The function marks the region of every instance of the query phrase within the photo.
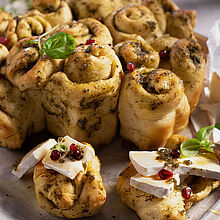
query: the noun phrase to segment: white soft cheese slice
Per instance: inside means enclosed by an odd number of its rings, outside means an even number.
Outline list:
[[[28,170],[36,165],[48,152],[50,148],[51,148],[58,143],[53,139],[50,139],[38,145],[25,155],[16,168],[11,172],[20,179]]]
[[[164,198],[168,196],[174,189],[174,182],[169,182],[165,180],[160,180],[159,177],[155,176],[144,177],[144,176],[138,174],[130,178],[130,185],[135,188],[145,192],[153,195],[160,198]],[[174,176],[178,183],[176,184],[179,184],[179,179],[178,175]]]
[[[210,178],[220,180],[220,165],[214,160],[208,158],[204,156],[198,156],[186,158],[178,159],[176,160],[179,162],[179,166],[175,171],[174,169],[174,173],[177,173],[181,175],[183,174],[194,175]],[[156,160],[157,155],[158,157],[157,151],[153,151],[149,152],[145,151],[130,151],[129,154],[130,159],[133,165],[139,174],[143,175],[144,176],[150,176],[158,174],[158,173],[164,166],[165,161],[162,161]],[[193,163],[189,165],[183,164],[185,163],[183,162],[188,160],[192,162]]]
[[[84,170],[83,163],[87,163],[92,160],[95,156],[95,153],[93,148],[89,146],[83,144],[73,139],[68,136],[65,136],[63,139],[63,144],[68,147],[68,152],[69,150],[70,145],[74,143],[75,144],[78,146],[80,146],[84,153],[82,154],[84,155],[82,159],[78,161],[72,161],[64,156],[62,156],[59,160],[55,161],[51,160],[50,155],[51,151],[43,158],[42,162],[44,165],[46,169],[52,169],[66,176],[71,179],[74,179],[77,175],[80,172],[84,172]],[[58,162],[60,161],[61,158],[64,162],[62,163]]]

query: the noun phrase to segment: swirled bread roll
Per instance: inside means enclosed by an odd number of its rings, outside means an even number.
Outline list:
[[[156,149],[159,147],[164,146],[167,140],[173,133],[177,125],[182,129],[187,125],[190,111],[188,101],[185,96],[184,89],[182,82],[175,74],[168,70],[156,69],[149,69],[142,67],[135,70],[131,73],[125,76],[125,77],[120,94],[118,112],[119,110],[119,117],[121,125],[120,132],[122,137],[131,141],[137,145],[141,150]]]
[[[100,207],[104,204],[106,197],[106,193],[104,187],[102,183],[102,179],[100,175],[100,162],[97,156],[89,162],[86,171],[83,173],[82,171],[72,180],[65,176],[54,171],[46,169],[41,162],[35,166],[34,172],[34,176],[35,190],[37,198],[39,205],[49,213],[60,217],[73,218],[77,218],[89,216],[94,215],[99,211]]]
[[[7,57],[7,72],[6,77],[15,85],[22,91],[29,89],[41,89],[45,84],[50,76],[55,72],[59,71],[63,65],[63,61],[59,59],[54,59],[47,57],[40,57],[39,49],[38,49],[37,45],[30,44],[26,44],[27,41],[36,39],[38,37],[32,37],[30,38],[26,38],[19,41],[10,51]]]
[[[10,48],[12,47],[21,39],[33,36],[37,36],[42,34],[48,31],[52,28],[51,24],[43,17],[39,11],[35,10],[34,10],[30,12],[27,12],[27,14],[18,16],[13,18],[9,23],[8,26],[6,33],[6,37],[7,37],[9,42],[7,46]]]
[[[34,8],[38,10],[42,13],[44,17],[52,26],[56,26],[58,24],[64,24],[70,22],[73,18],[71,10],[65,0],[33,0],[32,3]]]
[[[136,68],[142,66],[142,65],[148,68],[158,68],[160,60],[159,55],[153,48],[146,43],[145,42],[137,41],[131,41],[133,40],[129,41],[122,42],[114,46],[115,51],[119,58],[125,71],[126,71],[126,64],[131,63],[133,63]]]
[[[191,39],[181,39],[175,43],[171,51],[170,56],[171,70],[180,77],[183,81],[186,95],[188,99],[190,106],[191,111],[192,113],[195,109],[198,103],[202,88],[204,80],[205,72],[205,59],[204,59],[201,47],[197,42]]]
[[[179,10],[179,8],[173,1],[169,0],[143,0],[142,3],[142,4],[146,6],[151,10],[155,17],[157,21],[162,32],[162,33],[166,33],[167,23],[167,15],[175,10]]]
[[[85,140],[96,147],[102,144],[109,143],[115,135],[117,124],[117,118],[116,111],[122,72],[122,68],[119,60],[115,53],[110,46],[102,44],[92,44],[90,45],[83,45],[77,48],[73,54],[66,60],[64,67],[65,73],[61,72],[55,73],[50,79],[48,83],[43,89],[43,105],[46,112],[47,125],[50,132],[56,136],[67,135],[80,140]]]
[[[215,180],[196,176],[188,176],[185,180],[181,182],[180,187],[178,187],[170,194],[165,198],[158,198],[153,195],[134,188],[135,187],[130,186],[130,179],[138,173],[130,162],[130,165],[123,170],[119,177],[117,185],[117,191],[121,198],[121,199],[127,206],[136,211],[139,217],[144,220],[149,220],[153,219],[162,220],[172,219],[185,220],[186,218],[186,213],[194,203],[196,203],[200,201],[209,195],[212,190],[216,188],[220,185],[220,181]],[[187,138],[183,136],[175,134],[169,138],[165,147],[171,149],[177,149]],[[188,199],[184,199],[182,195],[181,188],[185,187],[190,187],[192,190],[191,197]]]
[[[172,36],[180,39],[185,38],[192,38],[194,35],[194,28],[196,24],[197,19],[197,15],[196,11],[192,10],[176,10],[178,11],[174,11],[170,14],[169,15],[167,19],[167,28],[166,32]]]
[[[2,76],[0,76],[0,125],[1,129],[0,130],[0,145],[4,147],[13,148],[11,149],[16,149],[20,148],[30,130],[32,123],[32,118],[33,103],[31,98],[26,94],[22,93],[6,79]]]
[[[73,36],[75,40],[77,46],[81,44],[85,44],[87,40],[92,39],[96,41],[97,42],[108,44],[112,44],[113,42],[111,35],[107,27],[97,20],[93,18],[87,18],[76,21],[74,21],[62,26],[58,31],[63,32],[65,32]]]
[[[94,18],[98,18],[102,19],[111,12],[115,9],[121,6],[121,0],[78,0],[68,0],[68,3],[74,12],[74,13],[78,19],[86,18],[90,17]]]
[[[135,40],[146,41],[148,44],[152,42],[155,38],[163,36],[162,35],[162,33],[156,20],[152,12],[146,7],[142,5],[130,5],[117,10],[116,10],[111,13],[105,18],[104,22],[109,29],[113,37],[114,43],[116,44],[123,41],[130,40]]]
[[[13,19],[12,15],[9,13],[2,10],[0,10],[0,36],[6,35],[5,34],[5,32],[7,28],[10,21],[11,20]]]

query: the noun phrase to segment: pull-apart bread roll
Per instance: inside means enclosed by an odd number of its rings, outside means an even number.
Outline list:
[[[132,40],[128,41],[122,42],[114,46],[114,49],[119,58],[121,62],[125,72],[128,71],[129,63],[134,65],[135,68],[142,66],[144,66],[148,68],[158,68],[160,60],[159,53],[146,43],[142,41],[139,41]]]
[[[9,42],[7,46],[10,48],[12,47],[21,39],[33,36],[38,36],[48,31],[52,28],[51,24],[45,19],[39,11],[35,10],[33,10],[24,15],[20,15],[13,18],[9,23],[6,33],[6,37],[7,37]]]
[[[89,45],[84,45],[77,47],[72,55],[66,59],[64,66],[64,73],[62,72],[55,73],[50,79],[48,83],[43,89],[43,104],[46,114],[48,130],[57,136],[62,135],[69,135],[74,138],[75,136],[80,140],[85,140],[91,143],[96,147],[102,144],[109,143],[115,135],[117,124],[117,117],[116,113],[117,103],[121,81],[122,72],[122,68],[119,60],[115,53],[110,46],[102,44],[93,44]]]
[[[121,6],[121,1],[119,0],[68,0],[67,2],[74,12],[74,14],[78,19],[87,18],[89,17],[102,19],[111,12],[115,9]]]
[[[97,20],[93,18],[86,18],[76,21],[74,21],[62,26],[58,31],[61,32],[65,32],[73,36],[75,40],[76,46],[80,45],[81,44],[86,44],[87,40],[91,39],[96,41],[97,42],[108,44],[112,44],[113,42],[111,35],[107,27]]]
[[[5,75],[6,73],[6,59],[8,55],[9,52],[6,46],[0,43],[0,75]]]
[[[12,15],[9,13],[2,10],[0,10],[0,36],[6,35],[5,34],[5,32],[7,28],[10,21],[11,20],[13,19]]]
[[[22,93],[12,84],[8,80],[3,77],[5,76],[0,76],[0,124],[1,128],[0,133],[0,142],[1,146],[10,148],[15,149],[20,148],[25,139],[27,134],[29,134],[29,130],[33,124],[31,123],[32,117],[33,103],[31,98],[26,94]]]
[[[21,40],[11,49],[9,54],[7,58],[7,72],[6,77],[15,85],[22,91],[29,89],[41,89],[45,84],[50,76],[55,72],[59,71],[62,67],[63,61],[59,59],[54,59],[47,57],[41,57],[37,44],[26,44],[27,41],[37,39],[37,37],[32,37],[30,38],[26,38]]]
[[[201,46],[195,41],[191,39],[183,39],[178,41],[174,44],[174,45],[170,53],[170,56],[171,70],[180,77],[183,81],[186,95],[188,99],[190,105],[190,109],[192,113],[193,112],[197,106],[202,89],[203,84],[205,75],[205,59],[204,59]]]
[[[64,24],[69,22],[73,19],[71,10],[66,1],[64,0],[33,0],[32,3],[34,8],[38,10],[42,13],[44,18],[53,26],[55,26],[58,24]]]
[[[34,180],[36,197],[40,206],[47,212],[56,216],[70,218],[77,218],[89,216],[96,214],[104,203],[106,198],[106,192],[103,185],[100,170],[101,164],[93,148],[90,144],[83,142],[81,143],[67,136],[58,138],[58,142],[54,139],[50,139],[40,144],[27,153],[12,172],[16,177],[20,178],[31,168],[35,166],[33,180]]]
[[[138,216],[143,220],[149,220],[153,219],[162,220],[171,220],[175,219],[182,220],[186,220],[186,213],[194,203],[197,203],[209,195],[211,191],[220,185],[220,178],[219,165],[216,160],[216,156],[213,154],[211,159],[202,155],[186,158],[179,158],[180,154],[178,148],[187,138],[180,135],[174,135],[169,138],[166,148],[161,148],[157,151],[130,151],[129,155],[131,162],[122,172],[119,177],[117,185],[118,194],[121,196],[121,200],[129,207],[137,212]],[[186,165],[187,162],[191,164]]]
[[[111,13],[105,18],[104,22],[109,29],[113,37],[114,44],[116,44],[123,41],[130,40],[136,40],[145,41],[149,44],[150,43],[155,39],[162,36],[162,33],[156,20],[152,12],[146,7],[142,5],[130,5],[117,10],[116,10]]]
[[[172,134],[185,128],[188,123],[188,120],[190,111],[188,101],[185,95],[182,81],[175,74],[168,70],[156,69],[149,69],[142,67],[135,70],[131,73],[125,76],[120,94],[118,111],[119,109],[119,117],[121,125],[120,132],[122,137],[131,141],[137,145],[141,149],[147,150],[148,149],[156,149],[159,147],[164,146],[167,140]]]

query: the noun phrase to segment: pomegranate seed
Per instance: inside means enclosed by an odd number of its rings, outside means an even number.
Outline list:
[[[163,50],[159,52],[160,59],[163,61],[168,61],[169,59],[169,51],[165,50]]]
[[[190,199],[191,193],[192,193],[192,189],[189,187],[185,187],[187,188],[183,188],[182,191],[182,195],[186,200]]]
[[[128,62],[126,66],[126,67],[129,72],[133,72],[135,68],[135,65],[133,63],[129,62]]]
[[[71,144],[70,147],[70,156],[75,158],[79,157],[81,153],[80,152],[76,146],[75,144]]]
[[[52,151],[50,156],[51,160],[56,161],[60,158],[61,154],[62,153],[57,150],[54,150]]]
[[[173,177],[173,173],[168,170],[164,169],[160,170],[158,173],[159,177],[163,180],[166,180],[172,177]]]
[[[95,44],[97,42],[93,39],[88,39],[85,44],[86,45]]]
[[[180,150],[178,149],[174,149],[173,151],[172,149],[171,156],[174,158],[179,158],[180,156]]]
[[[7,45],[9,41],[8,41],[7,37],[3,36],[1,37],[0,38],[0,43],[6,46]]]
[[[100,18],[96,18],[96,20],[102,23],[103,23],[102,19]]]

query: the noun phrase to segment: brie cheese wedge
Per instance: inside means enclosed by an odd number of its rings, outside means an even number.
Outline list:
[[[54,139],[50,139],[38,145],[25,155],[16,168],[12,172],[16,177],[21,178],[28,170],[36,165],[48,152],[50,148],[57,144],[57,143]]]

